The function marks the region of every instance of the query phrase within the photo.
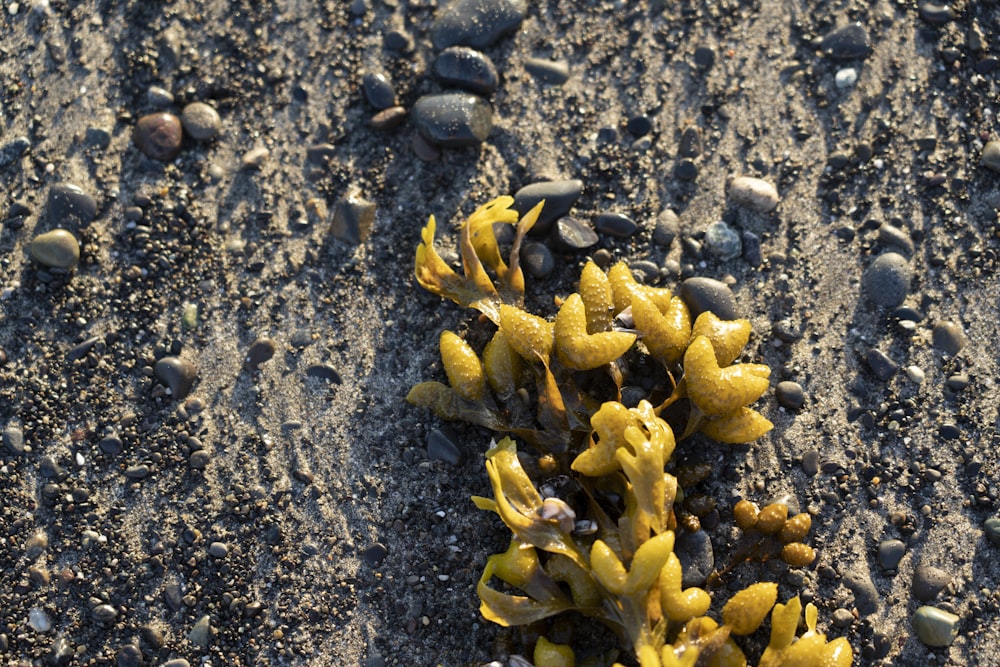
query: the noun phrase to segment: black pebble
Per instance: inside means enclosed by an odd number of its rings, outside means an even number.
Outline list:
[[[458,444],[458,438],[455,432],[449,427],[442,427],[442,428],[431,431],[427,438],[427,454],[429,459],[434,460],[439,460],[454,466],[460,465],[464,458],[461,449]]]
[[[598,243],[599,239],[597,233],[586,224],[571,216],[563,216],[556,221],[554,230],[555,240],[559,249],[565,251],[580,251],[589,249]]]
[[[631,218],[624,214],[616,212],[605,212],[598,215],[595,220],[595,229],[601,233],[617,237],[623,238],[633,235],[638,229],[638,224]]]
[[[551,274],[555,267],[555,262],[552,253],[546,245],[536,242],[530,242],[525,244],[521,251],[521,264],[526,272],[531,276],[537,278],[544,278]]]
[[[338,385],[342,384],[342,379],[337,370],[331,366],[326,364],[312,364],[306,370],[306,376],[326,380]]]
[[[679,294],[690,310],[693,319],[705,311],[710,311],[723,320],[734,320],[740,317],[735,298],[731,290],[725,283],[706,277],[692,277],[682,281]]]
[[[369,72],[364,75],[362,81],[362,87],[365,98],[370,105],[376,109],[380,110],[388,108],[396,105],[397,99],[395,90],[392,84],[386,76],[379,72]]]
[[[493,94],[497,89],[499,82],[499,77],[495,66],[490,58],[481,52],[468,47],[454,46],[446,49],[439,54],[434,63],[433,70],[436,77],[443,83],[456,86],[477,94],[488,96]]]
[[[55,226],[70,228],[89,223],[97,216],[97,201],[78,186],[70,183],[58,183],[50,190],[48,198],[48,213],[50,222]]]
[[[377,542],[369,545],[362,551],[362,559],[368,567],[378,567],[384,560],[388,553],[388,548],[382,544]]]
[[[583,181],[575,180],[539,182],[524,186],[515,193],[513,207],[521,217],[541,201],[545,200],[544,206],[532,230],[533,235],[540,235],[548,233],[551,229],[554,222],[561,217],[566,215],[583,192]]]
[[[884,353],[877,349],[870,349],[864,358],[869,367],[878,379],[884,382],[892,378],[898,371],[899,365]]]
[[[641,115],[630,118],[626,124],[626,129],[632,134],[637,137],[641,137],[645,136],[651,132],[653,127],[651,119],[645,115]]]
[[[698,46],[694,54],[694,61],[697,66],[703,69],[709,69],[714,65],[715,59],[715,52],[711,47],[703,46]]]
[[[805,400],[804,391],[802,387],[799,383],[791,381],[783,381],[778,383],[775,389],[775,395],[779,404],[788,409],[793,410],[799,410],[803,405]]]
[[[828,33],[821,42],[821,49],[827,56],[836,60],[846,60],[866,57],[870,51],[870,42],[866,29],[858,23],[852,23]]]

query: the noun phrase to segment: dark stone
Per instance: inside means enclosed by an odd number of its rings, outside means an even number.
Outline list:
[[[87,355],[97,342],[101,340],[101,338],[97,336],[93,336],[71,348],[67,355],[67,361],[75,361]]]
[[[803,406],[805,399],[803,388],[799,383],[791,381],[783,381],[778,383],[775,389],[775,395],[779,404],[788,409],[793,410],[798,410]]]
[[[900,305],[905,299],[909,291],[912,278],[912,271],[906,258],[897,253],[889,252],[881,255],[873,261],[863,274],[861,283],[863,291],[869,300],[881,306],[888,307],[895,307]]]
[[[392,84],[386,76],[379,72],[368,72],[362,78],[362,88],[365,98],[370,105],[376,109],[381,110],[394,106],[398,103],[395,90]]]
[[[48,199],[48,214],[50,222],[56,227],[72,228],[89,223],[97,216],[97,201],[77,185],[69,183],[58,183],[50,189]]]
[[[557,219],[566,215],[583,192],[583,184],[581,180],[575,180],[538,182],[523,187],[515,193],[513,208],[522,216],[544,199],[545,204],[532,230],[533,234],[540,235],[548,233]]]
[[[248,370],[254,371],[258,370],[259,365],[271,359],[275,353],[276,347],[274,341],[269,338],[259,338],[252,343],[248,350],[244,363],[244,367]]]
[[[167,113],[156,113],[141,117],[133,130],[133,140],[137,146],[147,157],[164,162],[172,160],[180,151],[183,133],[180,119],[175,115]]]
[[[555,61],[539,58],[527,58],[524,63],[525,70],[529,72],[535,79],[542,83],[556,85],[560,85],[564,83],[569,79],[570,73],[569,67],[567,63],[563,61]]]
[[[644,115],[635,116],[629,119],[626,124],[626,130],[633,135],[637,137],[642,137],[647,135],[653,130],[653,123],[649,116],[642,114]]]
[[[436,77],[443,83],[456,86],[477,94],[487,96],[491,95],[496,91],[499,84],[499,77],[495,66],[490,58],[482,52],[468,47],[454,46],[446,49],[439,54],[434,63],[433,70]]]
[[[720,281],[705,277],[691,277],[681,283],[679,294],[686,304],[691,312],[692,320],[703,312],[710,311],[723,320],[734,320],[740,317],[734,294],[728,286]]]
[[[677,533],[675,552],[682,566],[682,586],[686,588],[694,586],[702,586],[715,568],[714,552],[711,539],[703,529],[693,533],[684,530]]]
[[[954,424],[946,423],[939,426],[939,434],[942,439],[947,440],[953,440],[958,439],[961,435],[961,430]]]
[[[398,126],[404,121],[408,114],[407,110],[401,106],[393,106],[378,112],[369,119],[369,123],[372,128],[377,130],[384,131],[392,129]]]
[[[944,588],[951,582],[952,576],[947,572],[936,567],[921,564],[914,568],[911,592],[916,600],[923,602],[932,602]]]
[[[522,266],[529,275],[536,278],[544,278],[551,274],[555,267],[555,261],[551,252],[548,247],[541,243],[535,242],[529,242],[524,245],[521,251],[520,260]]]
[[[700,130],[695,126],[689,126],[683,132],[679,143],[678,152],[681,157],[695,158],[701,155],[703,151],[703,142]]]
[[[934,25],[942,25],[949,22],[955,18],[955,16],[950,6],[931,2],[921,2],[919,5],[919,13],[922,19],[929,24]]]
[[[877,349],[872,349],[867,352],[865,359],[866,363],[878,379],[885,382],[891,379],[898,371],[899,365],[884,353]]]
[[[934,347],[950,356],[953,356],[963,349],[966,341],[964,332],[961,326],[951,321],[945,321],[937,323],[934,328],[932,334],[932,339]]]
[[[144,659],[141,650],[133,644],[126,644],[119,649],[117,656],[117,667],[142,667]]]
[[[716,55],[714,49],[707,46],[700,46],[696,48],[694,55],[694,61],[697,67],[708,70],[714,65]]]
[[[679,232],[680,224],[677,214],[671,209],[664,209],[657,217],[652,235],[652,239],[655,244],[668,249],[672,244]]]
[[[895,570],[905,553],[905,545],[902,541],[893,539],[883,541],[879,544],[878,551],[878,559],[881,567],[886,570]]]
[[[885,222],[880,225],[878,232],[878,240],[882,243],[894,246],[904,251],[908,257],[914,253],[914,245],[912,241],[905,231]]]
[[[486,100],[479,96],[467,93],[446,93],[420,97],[413,108],[411,116],[418,131],[424,139],[433,144],[444,147],[455,147],[476,146],[485,141],[493,127],[492,108]]]
[[[453,45],[465,45],[482,49],[491,45],[503,35],[518,28],[527,13],[527,4],[525,0],[453,0],[444,9],[439,12],[431,29],[431,38],[434,48],[440,50]]]
[[[115,436],[106,436],[99,441],[98,445],[102,452],[109,455],[116,455],[121,453],[123,449],[123,443],[121,439]]]
[[[363,243],[369,238],[375,220],[376,210],[375,203],[358,198],[352,195],[343,198],[337,202],[331,221],[330,232],[335,238],[356,245]]]
[[[554,231],[554,239],[559,249],[565,251],[580,251],[589,249],[598,243],[599,238],[596,232],[584,223],[571,216],[563,216],[556,221]]]
[[[316,378],[328,381],[338,385],[342,384],[342,379],[337,370],[331,366],[326,364],[312,364],[306,370],[306,376]]]
[[[362,559],[368,567],[374,568],[380,565],[388,554],[388,548],[383,544],[376,542],[365,547],[362,553]]]
[[[760,238],[758,235],[748,230],[744,230],[741,234],[742,248],[742,258],[749,264],[754,267],[758,267],[763,264],[762,245]]]
[[[821,44],[821,50],[829,57],[836,60],[846,60],[866,57],[870,51],[870,40],[866,29],[858,23],[853,23],[832,31],[825,36]]]
[[[639,227],[637,223],[631,218],[624,214],[616,212],[605,212],[598,215],[595,220],[595,228],[598,232],[621,238],[629,237],[637,231]]]
[[[197,377],[197,370],[194,364],[187,360],[176,356],[168,356],[157,361],[154,367],[154,373],[159,380],[170,389],[171,396],[176,400],[181,400],[189,394]]]
[[[676,163],[674,171],[674,176],[679,180],[685,182],[691,182],[697,179],[699,171],[695,162],[689,158],[682,158]]]
[[[454,466],[460,466],[464,457],[458,442],[457,434],[449,426],[431,431],[427,438],[427,450],[428,458],[432,460],[439,460]]]

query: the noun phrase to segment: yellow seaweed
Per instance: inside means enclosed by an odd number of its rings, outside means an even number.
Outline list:
[[[555,319],[554,325],[555,347],[559,361],[569,368],[576,370],[588,370],[602,366],[620,357],[632,346],[636,339],[635,334],[615,331],[608,331],[591,334],[587,333],[587,325],[585,307],[580,295],[574,292],[564,301]]]
[[[690,344],[684,355],[684,367],[688,396],[706,415],[713,416],[728,415],[757,400],[767,389],[770,370],[767,366],[759,364],[742,364],[720,368],[716,360],[715,352],[710,340],[704,336],[697,336]]]

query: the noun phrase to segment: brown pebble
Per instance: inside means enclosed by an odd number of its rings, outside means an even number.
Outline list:
[[[153,159],[166,162],[171,160],[179,153],[183,134],[181,122],[177,116],[169,113],[156,113],[141,117],[133,130],[133,139],[138,148],[147,156]]]
[[[405,108],[401,106],[393,106],[382,110],[372,116],[370,120],[371,127],[377,130],[390,130],[400,125],[407,116],[407,112]]]
[[[259,365],[271,359],[275,352],[276,347],[274,341],[268,338],[259,338],[252,343],[248,351],[244,361],[244,367],[248,370],[254,371],[258,370]]]

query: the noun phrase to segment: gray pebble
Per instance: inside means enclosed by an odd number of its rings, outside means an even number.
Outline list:
[[[491,105],[482,97],[468,93],[445,93],[424,96],[418,99],[411,112],[411,117],[420,135],[430,143],[443,147],[457,147],[476,146],[485,141],[493,127],[493,111]]]
[[[84,357],[88,354],[101,339],[99,336],[92,336],[76,345],[68,351],[66,356],[68,361],[75,361]]]
[[[961,326],[954,322],[948,321],[943,321],[935,325],[932,334],[933,346],[951,356],[956,355],[964,347],[966,342],[964,332]]]
[[[710,311],[723,320],[730,320],[739,319],[739,313],[734,295],[731,290],[725,283],[706,277],[690,277],[681,283],[679,294],[689,308],[693,319],[705,311]]]
[[[741,176],[733,179],[729,186],[729,197],[734,204],[757,212],[766,213],[775,209],[779,202],[779,196],[775,186],[760,178]]]
[[[861,615],[866,616],[875,612],[878,608],[879,594],[866,570],[865,572],[850,572],[845,574],[842,580],[844,584],[854,595],[856,607]]]
[[[846,60],[866,57],[870,51],[870,40],[866,29],[860,23],[853,23],[831,31],[823,39],[820,46],[825,55],[835,60]]]
[[[342,198],[336,203],[330,226],[330,234],[335,238],[354,245],[358,245],[365,242],[370,236],[376,218],[376,204],[352,193]]]
[[[366,546],[362,552],[362,559],[367,566],[373,568],[378,567],[384,560],[388,553],[388,548],[380,543],[376,542]]]
[[[749,264],[754,267],[758,267],[763,264],[762,245],[760,238],[758,235],[748,230],[744,230],[741,235],[742,245],[743,249],[742,254],[743,259]]]
[[[195,140],[202,141],[210,141],[218,135],[221,125],[221,117],[215,108],[203,102],[192,102],[185,106],[181,115],[181,122],[186,133]]]
[[[654,243],[664,248],[669,248],[679,233],[680,223],[678,216],[673,210],[668,208],[664,210],[657,216],[653,230],[652,239]]]
[[[980,165],[1000,174],[1000,140],[993,140],[986,143],[983,149],[980,161]]]
[[[985,520],[984,527],[987,539],[995,546],[1000,546],[1000,518],[992,517]]]
[[[649,260],[639,260],[630,263],[629,267],[632,271],[638,281],[645,284],[650,284],[659,277],[660,272],[660,268],[656,263]]]
[[[39,472],[42,477],[52,479],[59,478],[62,474],[62,470],[55,458],[50,455],[43,455],[39,461]]]
[[[43,554],[48,547],[48,537],[43,533],[38,533],[28,538],[25,543],[25,553],[29,561],[33,561]]]
[[[96,606],[92,611],[94,619],[100,623],[108,623],[114,620],[118,614],[117,610],[112,606],[108,604],[102,604]]]
[[[208,550],[209,555],[217,559],[223,559],[228,555],[229,551],[228,545],[219,541],[215,541],[210,544]]]
[[[203,469],[207,467],[211,459],[211,455],[206,449],[200,449],[191,453],[188,459],[188,464],[191,469]]]
[[[133,644],[126,644],[120,648],[117,654],[117,667],[142,667],[144,659],[143,655],[139,647]]]
[[[2,440],[4,447],[12,454],[19,455],[25,453],[24,439],[23,430],[14,426],[8,426],[3,430]]]
[[[169,91],[159,86],[151,86],[147,89],[146,96],[149,105],[155,108],[164,108],[174,104],[174,95]]]
[[[689,126],[683,132],[679,143],[678,150],[679,155],[683,157],[694,158],[699,157],[703,152],[703,142],[700,130],[697,126]]]
[[[878,240],[882,243],[895,246],[905,252],[907,256],[911,256],[914,251],[914,245],[908,234],[904,231],[884,221],[880,226],[878,232]]]
[[[805,399],[803,387],[799,383],[792,381],[783,381],[778,383],[775,389],[775,396],[779,404],[784,407],[791,410],[798,410],[803,406]]]
[[[638,224],[631,218],[623,213],[613,212],[605,212],[598,215],[595,219],[595,229],[600,233],[621,238],[625,238],[630,236],[638,230]]]
[[[383,110],[397,105],[397,98],[395,89],[387,76],[380,72],[368,72],[362,78],[362,88],[366,101],[373,107],[378,110]]]
[[[942,25],[949,22],[955,18],[954,12],[949,5],[926,1],[920,3],[918,8],[921,18],[930,25]]]
[[[244,367],[248,370],[254,371],[258,370],[259,365],[266,362],[272,358],[276,349],[273,339],[266,338],[259,338],[252,343],[247,352],[244,362]]]
[[[551,274],[555,267],[555,260],[550,250],[545,244],[536,242],[530,242],[524,244],[521,250],[520,258],[521,264],[525,271],[531,276],[537,278],[544,278]]]
[[[252,170],[261,168],[270,155],[270,150],[262,146],[253,148],[248,151],[241,157],[240,166],[241,170]]]
[[[674,167],[674,176],[679,180],[685,182],[692,182],[696,180],[699,172],[697,164],[690,158],[681,158]]]
[[[12,164],[22,156],[30,147],[30,140],[26,137],[18,136],[0,147],[0,168],[6,167]]]
[[[427,437],[427,454],[429,459],[434,460],[439,460],[454,466],[459,466],[462,462],[464,457],[461,449],[458,444],[458,438],[454,431],[448,427],[432,430]]]
[[[950,583],[952,577],[949,573],[939,568],[928,565],[919,565],[914,569],[911,592],[916,600],[923,602],[929,602],[935,599],[940,592]]]
[[[519,27],[527,12],[527,4],[525,0],[454,0],[440,10],[431,29],[431,38],[434,48],[440,50],[453,45],[463,45],[481,48],[490,46],[506,33],[513,31]]]
[[[899,370],[899,365],[883,352],[877,349],[870,349],[865,356],[865,361],[876,377],[883,382],[890,380]]]
[[[123,444],[120,438],[113,436],[106,436],[99,441],[98,445],[102,452],[109,455],[118,455],[123,449]]]
[[[557,247],[561,250],[570,252],[586,250],[596,245],[599,240],[597,233],[586,224],[571,216],[563,216],[556,221],[554,231],[554,240]]]
[[[876,258],[864,272],[861,283],[863,292],[867,298],[878,305],[891,308],[900,305],[905,299],[909,291],[912,278],[912,271],[905,257],[895,252],[887,252]]]
[[[700,68],[706,70],[711,68],[714,64],[716,56],[714,49],[708,46],[701,45],[697,47],[693,56],[695,65]]]
[[[66,229],[54,229],[34,237],[30,245],[30,254],[35,261],[48,268],[71,269],[78,264],[80,257],[80,246],[75,236]]]
[[[961,391],[965,389],[969,386],[971,379],[969,375],[965,373],[958,373],[952,375],[947,378],[946,383],[947,387],[953,391]]]
[[[675,552],[682,565],[682,586],[686,588],[693,586],[702,586],[715,568],[714,552],[710,536],[703,530],[692,533],[685,531],[678,532],[676,540]]]
[[[71,183],[58,183],[51,188],[48,197],[48,214],[50,222],[55,226],[59,227],[72,228],[89,223],[97,216],[97,201],[80,187]]]
[[[540,58],[527,58],[524,63],[525,70],[529,72],[536,80],[542,83],[554,85],[561,85],[569,80],[570,70],[568,63],[564,61],[556,61]]]
[[[836,608],[832,614],[832,621],[834,626],[840,628],[846,628],[852,625],[855,619],[851,611],[843,608]]]
[[[912,621],[913,629],[918,638],[925,644],[932,647],[945,647],[950,645],[957,636],[960,617],[954,614],[932,606],[922,606],[915,613]]]
[[[723,221],[717,221],[710,224],[706,229],[704,239],[704,247],[707,252],[720,260],[725,261],[739,257],[742,253],[742,244],[740,235]]]
[[[125,469],[124,474],[126,478],[135,480],[147,478],[150,473],[150,469],[148,465],[144,464],[139,464],[137,465],[131,466]]]
[[[378,112],[369,119],[369,123],[372,128],[381,131],[385,131],[390,130],[400,125],[408,115],[408,111],[403,106],[393,106]]]
[[[192,362],[177,356],[168,356],[157,361],[154,367],[154,372],[157,378],[170,389],[171,396],[176,400],[181,400],[189,394],[197,377],[197,369]]]
[[[905,545],[901,540],[892,539],[883,541],[879,544],[878,551],[878,558],[880,566],[886,570],[895,570],[905,553]]]
[[[583,184],[582,180],[575,180],[536,182],[523,187],[515,193],[513,208],[522,216],[544,199],[545,203],[532,232],[537,235],[542,235],[549,232],[554,222],[561,217],[568,214],[570,209],[579,198],[583,191]]]
[[[819,471],[819,461],[820,459],[818,450],[810,449],[805,452],[802,457],[801,466],[805,474],[809,476],[815,476]]]
[[[468,47],[458,46],[452,46],[441,52],[435,60],[433,67],[434,74],[443,84],[455,86],[474,93],[485,96],[490,96],[496,91],[499,84],[499,77],[495,66],[490,58],[482,52]]]
[[[190,667],[189,662],[185,659],[179,658],[177,659],[173,659],[162,663],[161,667]]]
[[[327,364],[312,364],[306,368],[306,376],[316,378],[328,381],[338,385],[342,383],[341,377],[335,368]]]
[[[208,648],[211,642],[212,630],[210,616],[206,614],[200,617],[195,624],[188,636],[188,640],[196,646],[203,648]]]

